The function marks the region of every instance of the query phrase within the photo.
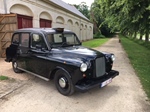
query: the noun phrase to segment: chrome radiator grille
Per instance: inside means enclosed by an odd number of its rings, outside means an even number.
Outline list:
[[[97,58],[96,61],[96,77],[99,77],[104,75],[106,70],[105,67],[105,58],[103,57],[99,58]]]

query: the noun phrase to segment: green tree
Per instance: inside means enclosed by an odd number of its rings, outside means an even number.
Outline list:
[[[100,2],[98,2],[100,6],[100,12],[105,19],[105,21],[103,22],[107,23],[110,28],[112,28],[113,31],[117,29],[121,31],[122,33],[127,34],[133,35],[133,33],[135,38],[138,32],[141,36],[145,34],[146,40],[147,42],[149,38],[150,24],[150,0],[97,0]]]
[[[99,0],[94,0],[94,3],[92,3],[90,11],[90,20],[93,22],[94,26],[94,33],[99,32],[104,35],[107,36],[110,34],[110,28],[108,28],[108,25],[104,22],[105,18],[104,17],[100,12],[101,7],[99,3]]]
[[[94,3],[92,3],[90,11],[90,20],[93,22],[94,26],[94,33],[99,32],[100,32],[100,31],[99,27],[102,22],[101,14],[99,13],[100,11],[100,5],[98,4],[98,0],[95,0]]]
[[[81,2],[81,4],[77,5],[76,4],[74,5],[83,15],[89,19],[90,17],[89,12],[89,8],[86,4],[85,2]]]

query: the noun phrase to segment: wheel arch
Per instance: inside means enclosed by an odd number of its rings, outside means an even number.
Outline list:
[[[69,72],[67,72],[69,71],[64,68],[59,66],[58,65],[55,69],[54,68],[50,74],[50,79],[54,79],[54,75],[55,76],[57,71],[60,70],[66,72],[68,75],[70,79],[71,77],[71,76]]]

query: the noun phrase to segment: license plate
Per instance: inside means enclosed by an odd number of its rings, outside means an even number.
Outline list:
[[[100,87],[103,87],[107,85],[112,82],[112,78],[109,79],[101,83]]]

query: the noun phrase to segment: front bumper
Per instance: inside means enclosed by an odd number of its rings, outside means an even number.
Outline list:
[[[79,91],[83,92],[98,86],[100,87],[103,82],[111,78],[113,78],[118,75],[119,75],[119,72],[114,70],[113,70],[109,72],[110,73],[97,80],[88,80],[85,82],[75,85],[75,89],[78,91]]]

